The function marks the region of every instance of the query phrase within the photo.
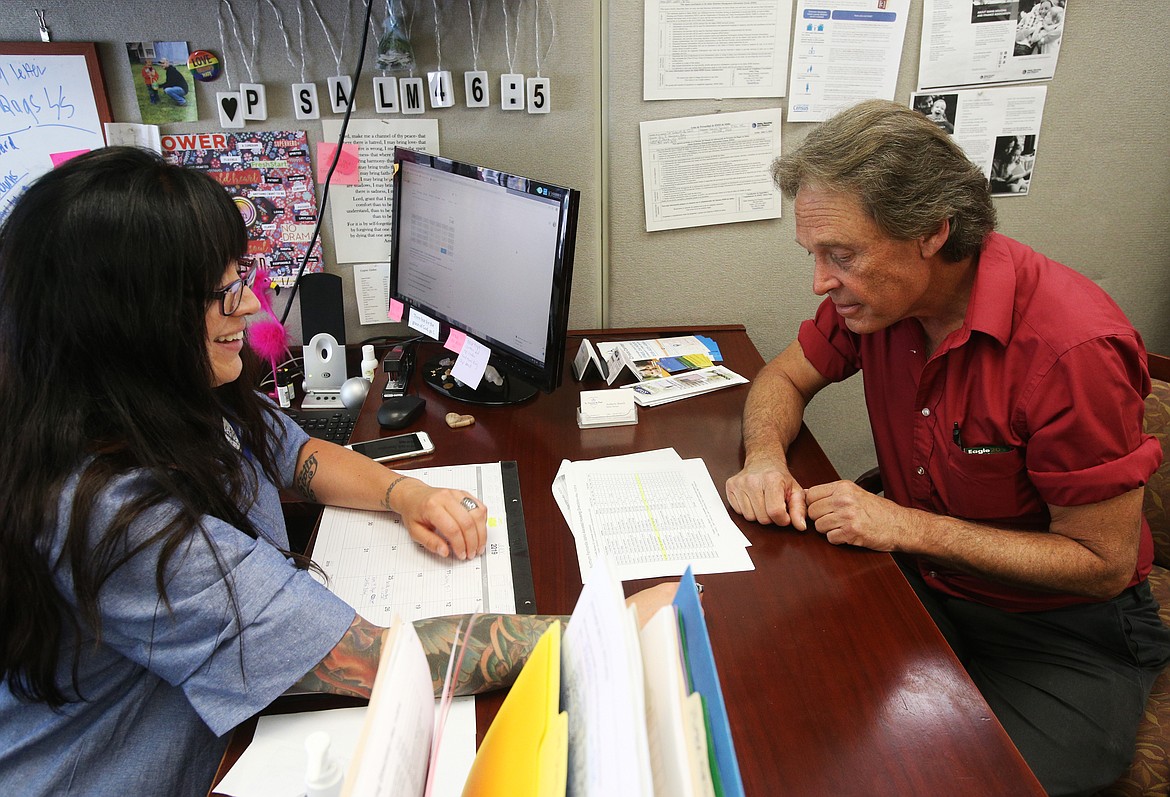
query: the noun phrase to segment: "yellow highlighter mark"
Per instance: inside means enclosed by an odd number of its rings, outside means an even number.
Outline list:
[[[655,536],[658,543],[664,560],[668,558],[667,552],[659,530],[651,509],[639,474],[633,474],[638,488],[640,497],[646,510],[648,519]]]

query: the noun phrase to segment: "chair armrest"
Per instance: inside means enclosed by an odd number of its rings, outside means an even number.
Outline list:
[[[878,494],[883,493],[884,487],[879,467],[873,467],[863,473],[855,479],[855,482],[864,489],[871,493]]]

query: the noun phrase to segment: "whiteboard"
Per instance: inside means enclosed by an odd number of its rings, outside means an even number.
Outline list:
[[[0,42],[0,222],[6,217],[12,205],[34,180],[70,156],[104,146],[103,123],[112,120],[94,44],[90,43],[69,43],[51,44]]]

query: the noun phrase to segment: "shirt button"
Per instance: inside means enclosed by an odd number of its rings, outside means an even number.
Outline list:
[[[918,475],[922,475],[926,472],[925,471],[923,467],[918,467],[917,469],[917,473]]]
[[[928,576],[931,578],[937,578],[938,576],[937,571],[929,571]]]
[[[924,416],[929,416],[930,414],[930,409],[928,408],[922,408],[921,413]]]

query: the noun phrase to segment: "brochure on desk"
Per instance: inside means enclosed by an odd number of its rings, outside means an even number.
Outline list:
[[[722,359],[718,346],[712,338],[693,335],[643,340],[593,343],[584,338],[573,361],[574,376],[579,381],[595,370],[611,386],[623,371],[628,371],[640,381],[662,378],[713,366]]]
[[[714,656],[694,581],[689,569],[680,581],[672,604],[661,608],[639,631],[635,610],[626,607],[620,585],[604,560],[592,571],[566,629],[555,623],[540,639],[484,737],[463,789],[463,797],[608,797],[620,794],[683,797],[741,797],[744,792]],[[343,794],[358,797],[397,795],[424,797],[435,774],[434,759],[442,741],[442,718],[436,720],[425,654],[410,624],[395,619],[381,663],[358,751],[350,763]]]
[[[749,382],[745,378],[721,365],[722,356],[716,341],[705,336],[694,335],[635,341],[593,343],[587,339],[583,339],[573,363],[574,376],[579,382],[595,372],[611,386],[623,372],[628,371],[638,380],[634,383],[622,386],[634,391],[634,400],[639,406],[650,407]]]

